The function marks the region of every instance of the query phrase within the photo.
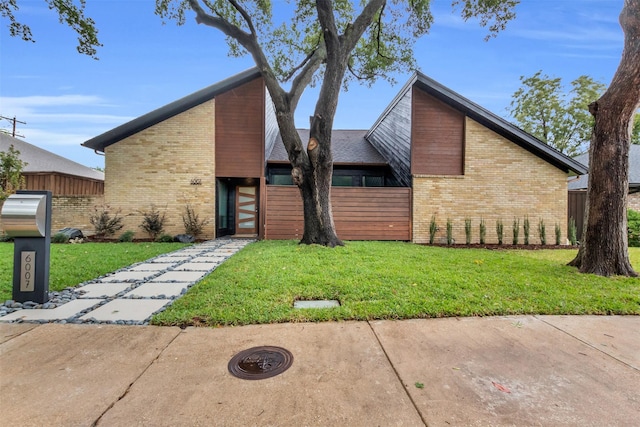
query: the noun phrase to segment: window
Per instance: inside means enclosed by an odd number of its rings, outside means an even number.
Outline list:
[[[275,185],[293,185],[292,178],[290,174],[273,174],[272,176],[271,174],[270,184]]]
[[[352,186],[353,184],[353,179],[351,175],[344,176],[334,175],[332,177],[332,186]]]
[[[362,176],[362,186],[367,187],[383,187],[384,185],[384,177],[382,176],[368,176],[364,175],[366,176]]]

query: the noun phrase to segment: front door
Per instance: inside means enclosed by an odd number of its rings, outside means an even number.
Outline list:
[[[254,186],[236,186],[236,234],[257,234],[257,225],[258,221],[257,214],[257,188]]]

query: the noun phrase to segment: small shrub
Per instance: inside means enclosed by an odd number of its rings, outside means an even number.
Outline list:
[[[530,227],[530,222],[527,215],[526,215],[523,223],[524,241],[524,245],[529,245]]]
[[[515,218],[513,224],[513,244],[516,245],[519,243],[519,218]]]
[[[546,245],[546,227],[544,222],[543,219],[540,219],[538,225],[538,233],[541,245]]]
[[[122,242],[132,242],[135,233],[133,231],[129,230],[127,230],[119,237],[119,241]]]
[[[123,218],[120,214],[121,210],[117,210],[112,216],[109,206],[103,206],[99,207],[95,206],[94,211],[90,216],[90,222],[94,227],[95,235],[100,238],[108,237],[113,235],[118,231],[123,228]]]
[[[152,204],[149,211],[140,211],[143,217],[142,223],[138,226],[143,230],[153,239],[156,240],[159,235],[164,231],[164,225],[166,218],[165,212],[161,213],[156,206]]]
[[[453,228],[452,221],[449,217],[447,220],[446,227],[446,232],[447,244],[449,245],[453,244],[454,240],[453,239]]]
[[[496,231],[498,240],[498,244],[501,245],[503,244],[504,231],[504,227],[503,223],[501,219],[496,220]]]
[[[436,221],[436,216],[432,215],[430,222],[429,229],[429,243],[432,244],[434,243],[436,234],[438,229]]]
[[[632,209],[628,209],[627,213],[628,231],[628,246],[633,247],[640,247],[640,212],[636,211]]]
[[[573,217],[572,216],[569,220],[568,238],[571,245],[574,246],[577,244],[577,229],[575,221]]]
[[[555,244],[557,245],[561,245],[561,228],[559,224],[557,222],[555,225]]]
[[[485,244],[486,240],[486,225],[484,219],[481,218],[480,220],[479,229],[479,240],[480,244]]]
[[[465,220],[465,240],[467,245],[471,245],[472,229],[472,223],[471,219],[467,218]]]
[[[187,204],[184,212],[182,216],[183,222],[185,229],[186,234],[192,235],[195,239],[202,234],[204,228],[210,221],[206,219],[201,220],[198,215],[190,204]]]
[[[0,234],[0,242],[9,242],[13,241],[13,237],[10,237],[7,233],[3,232],[4,233]]]
[[[163,234],[161,235],[155,239],[156,242],[163,243],[170,243],[174,241],[174,238],[170,235],[167,234]]]
[[[62,244],[68,243],[69,241],[69,236],[63,233],[55,233],[51,238],[51,243]]]

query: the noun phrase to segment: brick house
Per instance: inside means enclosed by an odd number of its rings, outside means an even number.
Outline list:
[[[445,221],[452,220],[455,241],[464,242],[464,219],[472,220],[475,237],[480,219],[487,223],[487,242],[495,242],[495,221],[499,219],[506,223],[528,216],[534,225],[542,218],[551,231],[556,223],[561,225],[566,237],[567,175],[586,173],[586,168],[486,110],[421,74],[416,72],[369,130],[337,130],[333,132],[334,173],[332,193],[333,212],[338,234],[344,240],[403,240],[423,243],[429,240],[429,222],[434,214],[440,226],[439,238],[444,236]],[[105,153],[105,203],[128,214],[124,228],[139,232],[141,217],[138,212],[154,205],[166,212],[168,233],[184,233],[182,217],[186,204],[190,205],[201,217],[210,219],[204,237],[228,235],[253,235],[268,239],[301,238],[303,220],[300,195],[290,181],[290,166],[279,136],[272,104],[260,73],[255,69],[250,69],[151,112],[85,142],[84,146]],[[308,130],[299,130],[303,142],[308,136]]]

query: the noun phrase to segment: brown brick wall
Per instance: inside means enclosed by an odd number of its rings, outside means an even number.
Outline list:
[[[497,243],[496,222],[500,218],[504,224],[504,243],[511,244],[513,239],[512,225],[515,218],[520,218],[520,243],[523,243],[524,232],[521,228],[526,215],[531,223],[530,243],[539,243],[537,228],[539,220],[543,219],[546,226],[547,244],[555,244],[555,223],[562,227],[562,243],[566,240],[567,193],[566,174],[543,160],[474,121],[466,117],[465,154],[465,174],[460,176],[439,176],[413,175],[413,240],[417,243],[428,243],[430,218],[435,214],[439,229],[435,242],[446,240],[446,222],[449,217],[453,224],[453,236],[456,243],[465,243],[465,218],[472,219],[472,243],[479,243],[479,219],[484,219],[487,228],[486,243]]]
[[[148,237],[139,227],[144,217],[138,211],[150,209],[153,203],[161,212],[166,212],[165,233],[173,235],[185,232],[182,217],[186,204],[190,203],[200,218],[210,220],[201,238],[215,238],[215,168],[214,151],[215,129],[215,100],[211,100],[157,124],[106,148],[105,169],[105,203],[113,209],[120,209],[122,214],[126,216],[123,231],[130,230],[136,233],[135,238]]]

